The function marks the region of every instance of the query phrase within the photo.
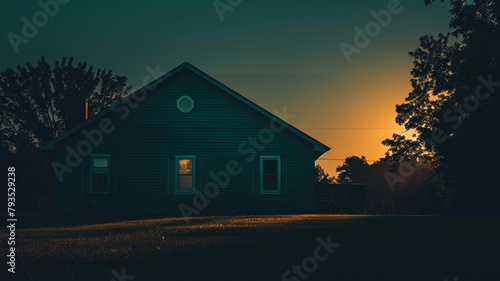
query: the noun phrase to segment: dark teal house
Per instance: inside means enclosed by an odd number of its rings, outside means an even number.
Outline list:
[[[158,215],[239,214],[307,213],[315,211],[314,161],[330,148],[287,123],[287,114],[277,111],[272,113],[262,108],[190,64],[184,63],[171,71],[45,145],[41,149],[53,152],[57,160],[52,164],[57,177],[54,205],[56,212],[61,214],[86,212],[104,214],[154,214]]]

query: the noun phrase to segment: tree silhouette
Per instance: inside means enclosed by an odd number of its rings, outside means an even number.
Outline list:
[[[390,147],[386,158],[396,164],[403,162],[415,162],[422,158],[429,160],[441,175],[446,177],[447,186],[455,191],[455,212],[499,212],[493,205],[499,194],[495,187],[499,153],[497,128],[500,121],[498,92],[500,88],[499,46],[500,42],[500,2],[491,0],[476,0],[472,2],[463,0],[452,0],[450,11],[452,17],[448,34],[440,34],[436,37],[427,35],[420,38],[420,47],[410,54],[414,59],[411,82],[413,89],[402,104],[396,106],[397,115],[396,122],[409,130],[415,130],[414,139],[408,139],[397,134],[382,143]],[[436,0],[425,0],[427,6]]]
[[[43,56],[34,66],[29,63],[24,67],[19,65],[14,69],[8,68],[0,74],[0,122],[1,142],[12,151],[22,150],[26,152],[34,152],[37,148],[60,135],[72,127],[84,120],[85,110],[85,99],[89,104],[89,115],[91,116],[116,101],[131,89],[126,85],[127,77],[114,75],[111,70],[103,69],[94,70],[93,66],[87,67],[87,62],[80,62],[74,65],[73,58],[63,58],[60,62],[56,61],[52,69]]]
[[[324,169],[323,169],[319,164],[315,166],[315,184],[332,184],[335,182],[335,178],[334,177],[330,177],[328,173],[325,173]]]
[[[364,182],[366,173],[369,166],[366,160],[365,156],[361,156],[361,158],[357,156],[350,156],[345,159],[344,164],[336,168],[336,171],[339,172],[336,181],[339,183],[360,183]]]

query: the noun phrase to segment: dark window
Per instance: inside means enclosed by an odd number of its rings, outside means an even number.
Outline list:
[[[90,159],[91,159],[91,171],[90,193],[110,193],[110,155],[92,155]]]
[[[280,168],[280,156],[261,156],[260,161],[261,159],[261,193],[269,193],[273,194],[280,193],[280,177],[281,173]]]

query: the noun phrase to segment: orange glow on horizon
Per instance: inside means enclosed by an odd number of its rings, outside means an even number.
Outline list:
[[[398,63],[392,66],[388,63],[381,69],[381,64],[377,63],[369,67],[365,67],[359,72],[355,74],[349,73],[337,81],[333,81],[328,85],[324,84],[322,88],[318,87],[318,96],[324,97],[324,101],[314,104],[304,98],[302,103],[306,107],[305,112],[311,112],[315,115],[302,117],[298,128],[332,148],[319,158],[325,158],[344,159],[350,155],[364,156],[369,160],[378,160],[384,156],[388,148],[382,145],[382,141],[388,138],[392,138],[393,133],[402,134],[409,138],[413,137],[411,132],[406,132],[404,127],[396,124],[395,119],[397,115],[394,105],[403,103],[405,98],[411,90],[410,75],[411,66]],[[329,160],[317,160],[316,164],[321,165],[329,175],[336,175],[336,167],[342,165],[343,161]]]

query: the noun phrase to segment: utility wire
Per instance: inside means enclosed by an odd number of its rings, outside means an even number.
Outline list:
[[[346,127],[348,128],[305,128],[303,129],[312,130],[398,130],[402,128],[352,128]]]
[[[326,160],[341,161],[345,161],[345,159],[329,158],[320,158],[316,160]],[[372,160],[364,159],[367,161],[371,162],[380,161],[378,160]]]

